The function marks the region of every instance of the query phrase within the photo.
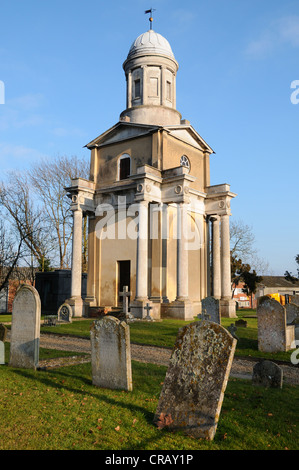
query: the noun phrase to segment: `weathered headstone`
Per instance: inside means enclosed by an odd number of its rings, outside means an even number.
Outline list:
[[[286,321],[288,325],[293,324],[295,324],[295,320],[298,318],[299,320],[299,305],[293,304],[294,303],[289,303],[285,305],[286,313]]]
[[[41,310],[40,298],[36,289],[29,285],[23,284],[19,288],[16,293],[13,303],[11,334],[10,347],[10,356],[9,365],[13,367],[27,368],[31,368],[35,369],[38,365],[39,357],[40,324]]]
[[[209,320],[216,323],[220,324],[221,322],[220,307],[220,300],[215,298],[215,297],[210,296],[210,297],[203,298],[201,302],[202,306],[202,312],[206,312],[207,315],[209,315]],[[205,318],[200,317],[203,319]]]
[[[120,321],[115,317],[107,316],[92,323],[90,332],[91,336],[91,353],[92,375],[92,383],[99,387],[114,389],[122,389],[132,391],[131,355],[130,344],[130,330],[128,325],[125,321]]]
[[[3,323],[0,323],[0,341],[4,342],[6,341],[7,333],[7,329]]]
[[[299,306],[299,295],[290,295],[289,298],[289,302],[293,304],[295,304]]]
[[[202,321],[192,323],[180,329],[178,334],[160,396],[155,416],[154,421],[159,428],[167,427],[171,430],[179,430],[196,438],[204,438],[212,440],[216,432],[223,399],[232,363],[236,345],[236,341],[225,328],[218,324],[208,321]]]
[[[57,316],[58,322],[62,322],[71,323],[72,321],[72,309],[70,305],[66,303],[63,303],[59,308],[57,314]]]
[[[258,331],[258,349],[263,352],[271,352],[288,351],[295,339],[295,330],[294,325],[287,326],[286,321],[286,308],[274,299],[265,296],[260,299],[257,309]]]
[[[243,320],[244,319],[240,319],[236,321],[235,320],[235,325],[236,327],[247,328],[247,321]]]
[[[267,360],[263,360],[257,363],[256,363],[253,369],[252,384],[254,385],[267,387],[282,388],[283,380],[283,371],[278,365],[271,361]]]

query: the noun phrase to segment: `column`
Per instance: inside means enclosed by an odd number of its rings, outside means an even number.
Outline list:
[[[89,306],[96,306],[96,292],[95,288],[96,276],[96,245],[97,239],[95,231],[95,222],[96,220],[94,214],[88,216],[88,265],[87,288],[87,294],[85,300],[84,298],[85,303]]]
[[[140,104],[144,105],[148,104],[148,94],[147,83],[148,85],[147,78],[147,67],[148,66],[144,65],[142,67],[141,65],[142,73],[142,91],[141,89],[142,103]]]
[[[222,215],[221,218],[221,279],[221,294],[222,299],[227,300],[231,300],[231,270],[230,247],[230,238],[229,219],[229,215]]]
[[[83,304],[81,296],[82,272],[82,209],[74,209],[73,212],[73,224],[72,247],[72,259],[71,282],[71,302],[70,303],[73,309],[73,316],[82,316],[83,312]]]
[[[139,201],[139,230],[137,240],[137,255],[136,278],[136,300],[143,300],[148,298],[148,201]]]
[[[213,296],[218,299],[222,298],[221,297],[221,269],[220,246],[220,219],[218,216],[214,216],[211,218],[212,222],[212,271],[213,275],[212,279],[213,291]]]
[[[127,83],[127,108],[133,107],[132,106],[132,76],[131,71],[128,72]]]
[[[162,204],[162,229],[161,233],[162,243],[162,294],[163,302],[169,303],[167,292],[167,255],[169,232],[169,223],[168,208],[168,204]]]
[[[179,203],[177,210],[177,296],[176,300],[188,300],[188,249],[185,233],[187,227],[186,222],[187,212],[184,206],[184,203]]]

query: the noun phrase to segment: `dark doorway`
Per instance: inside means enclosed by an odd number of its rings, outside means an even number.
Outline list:
[[[123,286],[128,286],[128,291],[130,291],[130,260],[125,260],[127,261],[118,261],[118,302],[118,306],[122,306],[123,301],[123,297],[120,296],[119,293],[123,291]],[[129,298],[129,304],[130,302],[130,296]]]

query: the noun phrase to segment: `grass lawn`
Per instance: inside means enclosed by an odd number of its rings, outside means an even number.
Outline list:
[[[285,386],[281,389],[268,389],[253,387],[250,381],[231,379],[228,383],[216,435],[213,441],[198,440],[165,430],[159,431],[153,424],[153,419],[165,374],[167,368],[133,361],[133,392],[115,391],[94,387],[91,382],[91,363],[45,371],[37,371],[11,368],[6,365],[0,366],[1,374],[0,401],[1,424],[0,429],[0,450],[137,450],[217,450],[298,449],[298,407],[299,387]]]
[[[173,347],[179,328],[188,324],[184,321],[167,319],[162,321],[154,322],[136,322],[130,324],[130,332],[131,342],[169,348]],[[238,318],[244,318],[247,322],[247,328],[238,328],[236,334],[239,339],[235,354],[237,356],[262,357],[272,360],[280,360],[290,362],[291,351],[272,354],[258,351],[257,332],[257,320],[255,310],[241,310],[237,312]],[[66,334],[89,338],[90,336],[90,327],[93,321],[92,319],[86,319],[82,320],[76,320],[69,324],[64,324],[53,327],[41,326],[41,332],[61,334]],[[221,323],[226,328],[236,321],[235,319],[227,318],[222,318]]]

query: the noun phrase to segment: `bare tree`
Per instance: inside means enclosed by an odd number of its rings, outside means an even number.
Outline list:
[[[57,157],[51,160],[44,160],[36,164],[29,172],[29,179],[35,190],[37,197],[42,201],[45,217],[55,239],[59,254],[59,262],[60,268],[67,267],[68,251],[72,234],[72,214],[70,210],[70,201],[64,188],[70,186],[72,178],[82,177],[87,179],[89,175],[89,166],[87,161],[74,156]]]
[[[265,260],[258,256],[258,251],[255,246],[255,236],[252,227],[246,224],[241,220],[232,221],[230,225],[231,249],[231,255],[232,259],[240,259],[243,263],[248,264],[258,273],[263,275],[270,274],[270,270],[269,263]]]
[[[3,220],[0,220],[0,291],[6,286],[13,272],[19,261],[22,256],[22,246],[24,241],[23,237],[16,240],[11,233],[9,233],[7,229]]]
[[[240,258],[244,261],[246,257],[247,258],[251,257],[256,254],[257,250],[254,248],[255,238],[251,227],[246,224],[241,220],[232,221],[230,225],[231,251],[231,255]]]
[[[27,248],[27,254],[33,256],[38,262],[43,270],[46,261],[53,249],[52,237],[45,220],[43,209],[33,202],[32,192],[26,174],[22,174],[16,171],[10,171],[8,177],[8,181],[0,183],[0,205],[5,209],[20,240],[22,240]]]

